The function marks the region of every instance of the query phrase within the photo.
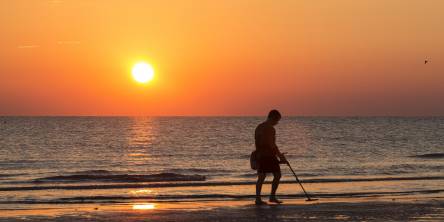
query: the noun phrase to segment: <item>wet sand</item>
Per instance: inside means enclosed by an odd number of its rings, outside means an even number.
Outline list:
[[[393,199],[388,197],[375,199],[331,199],[308,202],[301,200],[285,200],[285,204],[277,205],[256,206],[249,200],[228,201],[224,200],[193,202],[146,202],[115,204],[97,204],[43,205],[33,209],[18,209],[0,210],[0,221],[58,221],[62,222],[73,221],[126,221],[130,222],[141,221],[182,221],[187,222],[201,221],[205,222],[216,221],[304,221],[444,221],[444,198],[440,197]]]

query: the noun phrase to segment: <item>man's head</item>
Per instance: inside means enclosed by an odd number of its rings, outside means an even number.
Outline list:
[[[279,121],[281,119],[281,115],[279,111],[277,110],[271,110],[268,115],[267,120],[269,122],[273,125],[276,125]]]

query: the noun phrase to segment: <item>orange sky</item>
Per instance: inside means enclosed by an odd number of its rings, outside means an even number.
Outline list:
[[[444,1],[366,0],[309,0],[305,1],[285,0],[164,1],[122,0],[15,0],[0,2],[0,115],[265,115],[270,108],[278,108],[286,115],[444,115],[444,12]],[[146,85],[137,84],[132,78],[130,71],[133,64],[141,60],[151,63],[156,71],[155,80]],[[430,64],[424,65],[425,58],[430,58]]]

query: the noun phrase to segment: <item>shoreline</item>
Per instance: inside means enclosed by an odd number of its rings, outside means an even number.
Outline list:
[[[444,196],[433,196],[429,197],[419,196],[398,197],[392,196],[386,196],[382,198],[327,198],[312,202],[306,202],[303,198],[293,199],[283,199],[285,203],[280,205],[272,204],[261,206],[255,206],[252,200],[215,200],[164,202],[137,202],[121,203],[49,204],[36,206],[32,209],[0,209],[0,221],[59,221],[63,222],[68,221],[170,221],[246,221],[292,221],[297,220],[320,221],[416,221],[424,220],[431,221],[444,221]]]
[[[210,181],[161,181],[148,184],[143,182],[137,183],[120,183],[103,184],[97,185],[93,184],[85,185],[72,183],[65,185],[44,185],[50,182],[45,183],[41,182],[37,183],[29,183],[34,185],[32,186],[14,186],[10,187],[6,186],[0,186],[0,191],[21,191],[44,190],[52,190],[56,189],[67,190],[76,190],[99,189],[108,189],[131,188],[148,188],[181,187],[223,186],[246,185],[255,185],[256,181],[232,181],[228,182],[218,181]],[[327,178],[312,178],[301,180],[304,184],[334,183],[345,183],[368,182],[388,182],[392,181],[396,182],[407,181],[426,181],[433,180],[444,181],[444,176],[409,176],[401,177],[397,177],[379,177],[357,178],[333,178],[335,177]],[[295,184],[295,180],[284,180],[279,182],[282,184]],[[264,184],[271,184],[271,181],[265,181]]]

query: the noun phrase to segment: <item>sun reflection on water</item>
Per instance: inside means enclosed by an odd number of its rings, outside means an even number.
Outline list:
[[[141,165],[145,164],[152,158],[150,154],[150,150],[152,147],[152,143],[156,136],[155,133],[155,125],[153,125],[153,119],[144,117],[135,117],[131,119],[132,123],[130,127],[130,132],[128,136],[128,147],[126,150],[126,155],[122,158],[126,158],[127,161],[133,164],[141,164]]]
[[[152,190],[146,189],[142,189],[138,190],[133,190],[129,192],[134,195],[143,194],[148,194],[153,192]]]

